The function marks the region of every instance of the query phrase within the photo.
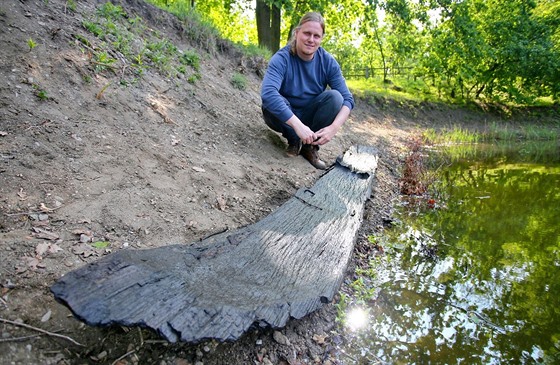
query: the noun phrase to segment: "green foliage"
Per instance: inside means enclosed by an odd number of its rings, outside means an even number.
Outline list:
[[[534,16],[535,3],[521,1],[497,0],[488,1],[471,0],[448,5],[440,24],[431,31],[426,56],[422,65],[425,71],[431,74],[440,91],[451,98],[477,99],[522,104],[530,104],[536,97],[555,94],[553,80],[557,78],[560,64],[558,49],[554,49],[551,39],[551,28],[547,27]]]
[[[36,96],[42,101],[48,100],[49,97],[48,96],[47,91],[43,89],[38,85],[37,84],[33,84],[32,86],[35,91],[35,96]]]
[[[464,129],[464,128],[455,126],[451,129],[447,129],[437,130],[431,128],[424,131],[422,136],[424,140],[431,144],[465,143],[475,143],[484,138],[480,132],[475,132]]]
[[[199,80],[201,79],[202,75],[200,73],[196,72],[194,74],[190,75],[187,79],[188,82],[192,84],[194,84]]]
[[[85,20],[82,22],[82,26],[88,31],[93,34],[97,37],[101,37],[104,33],[102,26],[100,24],[90,21]]]
[[[101,17],[106,19],[117,20],[122,17],[125,17],[126,15],[125,11],[123,9],[120,5],[115,5],[110,2],[106,2],[97,9],[97,14]]]
[[[213,26],[218,32],[219,37],[228,39],[235,43],[246,44],[258,44],[256,25],[253,21],[244,15],[247,11],[252,12],[251,3],[239,1],[235,2],[231,1],[225,2],[218,0],[207,0],[209,1],[197,2],[196,9],[203,19]]]
[[[106,248],[110,246],[110,242],[106,241],[97,241],[90,244],[95,248],[102,249]]]
[[[237,89],[241,90],[245,90],[247,85],[247,80],[245,76],[239,73],[234,73],[230,79],[230,83]]]
[[[37,45],[37,43],[31,38],[30,37],[27,41],[27,45],[28,45],[30,51],[34,49]]]
[[[304,3],[282,2],[283,14],[282,33],[286,42],[290,30],[302,14],[310,10],[321,11],[328,23],[323,46],[334,54],[346,73],[354,73],[368,67],[380,81],[373,84],[368,81],[360,86],[363,90],[374,91],[386,97],[417,100],[443,100],[464,105],[474,100],[511,106],[532,104],[548,98],[549,103],[557,102],[560,95],[560,27],[559,5],[556,1],[538,0],[533,2],[501,0],[475,0],[435,2],[420,2],[405,0],[355,2],[350,0],[345,0],[334,3],[322,1]],[[243,54],[247,57],[269,58],[270,54],[258,49],[255,22],[247,15],[255,12],[252,3],[212,1],[198,2],[195,10],[187,0],[149,0],[154,4],[176,15],[183,22],[184,35],[210,53],[225,49]],[[146,51],[134,47],[130,34],[148,36],[141,19],[129,17],[122,8],[108,2],[99,7],[96,12],[97,18],[84,21],[84,27],[100,39],[111,44],[127,58],[134,60],[134,72],[141,75],[147,67],[154,66],[168,75],[189,75],[188,66],[198,73],[198,66],[187,56],[177,57],[177,51],[160,44],[161,48],[150,48],[162,40],[145,39]],[[258,69],[264,70],[263,62],[257,61]]]
[[[117,60],[109,56],[107,52],[99,52],[95,54],[95,69],[98,71],[103,71],[107,69],[111,69],[116,61]]]
[[[146,48],[144,54],[145,57],[153,62],[153,64],[161,70],[169,74],[173,74],[172,60],[178,56],[178,51],[175,45],[174,45],[166,39],[146,43]]]
[[[66,8],[74,12],[76,11],[76,1],[74,0],[67,0],[66,3]]]
[[[204,7],[207,2],[197,3],[197,10],[190,7],[190,3],[186,1],[147,0],[151,3],[177,16],[183,24],[184,32],[186,37],[196,43],[202,48],[211,53],[215,52],[220,41],[221,37],[219,32],[215,25],[206,17],[203,16],[198,10],[198,5]]]
[[[348,306],[349,296],[344,293],[340,292],[340,298],[336,304],[337,315],[336,318],[336,322],[342,323],[345,321],[346,317],[346,313]]]
[[[194,51],[181,51],[168,39],[146,26],[142,18],[129,16],[122,7],[108,2],[98,6],[94,16],[85,19],[81,25],[98,40],[91,40],[84,36],[74,35],[80,44],[93,54],[91,61],[95,72],[111,71],[123,78],[118,82],[123,86],[137,81],[138,77],[143,75],[148,68],[155,68],[169,77],[188,75],[186,80],[193,83],[201,78],[200,69],[200,56]],[[195,71],[189,76],[189,70]]]
[[[192,67],[195,71],[199,71],[200,69],[200,56],[194,51],[186,51],[181,55],[180,59],[181,63]]]
[[[382,75],[376,75],[367,79],[351,79],[347,80],[348,87],[357,95],[369,99],[374,99],[378,100],[385,99],[390,99],[398,102],[405,103],[411,102],[416,103],[424,101],[432,102],[436,103],[441,101],[435,88],[427,84],[421,79],[408,78],[398,76],[384,82]]]
[[[469,144],[488,141],[554,141],[560,139],[560,129],[555,125],[541,125],[502,123],[491,122],[478,130],[469,130],[461,127],[455,126],[449,129],[444,128],[440,130],[428,129],[422,135],[426,142],[432,144],[460,144],[467,143]]]
[[[271,52],[267,48],[258,46],[253,44],[243,45],[236,44],[236,46],[243,54],[249,58],[257,58],[268,59],[272,56]]]

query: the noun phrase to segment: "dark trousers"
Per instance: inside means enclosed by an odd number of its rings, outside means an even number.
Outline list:
[[[315,132],[331,124],[342,107],[343,103],[343,96],[336,90],[326,90],[311,101],[303,110],[294,112],[302,122]],[[287,140],[289,145],[297,145],[300,139],[293,128],[286,123],[273,116],[268,110],[262,109],[264,122],[273,130],[282,134]],[[293,110],[287,100],[285,100],[286,104]]]

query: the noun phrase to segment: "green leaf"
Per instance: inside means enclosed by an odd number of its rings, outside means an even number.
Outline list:
[[[92,245],[93,247],[101,249],[104,248],[108,247],[110,244],[110,242],[106,241],[95,241],[97,242],[93,242]]]

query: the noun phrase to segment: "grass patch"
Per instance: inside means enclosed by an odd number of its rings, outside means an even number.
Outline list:
[[[457,126],[450,129],[443,129],[439,130],[431,129],[424,131],[422,136],[426,143],[431,144],[455,144],[472,143],[498,141],[551,141],[560,139],[560,127],[553,125],[536,125],[531,123],[523,124],[501,123],[493,122],[486,125],[481,130],[470,130]]]
[[[97,8],[94,15],[84,20],[82,25],[94,38],[77,35],[78,47],[84,48],[84,52],[92,55],[91,59],[93,73],[111,71],[122,79],[118,82],[122,85],[127,85],[136,81],[138,77],[143,75],[147,69],[154,68],[171,78],[184,76],[190,81],[201,78],[199,56],[194,50],[180,50],[177,46],[157,32],[150,29],[139,16],[132,17],[120,6],[107,2]]]
[[[371,77],[367,79],[351,79],[347,80],[348,87],[355,93],[363,95],[369,93],[373,93],[379,97],[393,99],[403,101],[411,101],[420,102],[424,101],[441,102],[441,98],[437,96],[437,91],[429,86],[419,79],[399,77],[392,79],[388,82],[384,82],[381,77]]]
[[[428,129],[424,132],[422,136],[424,140],[428,143],[435,144],[447,144],[470,143],[474,143],[478,142],[483,139],[483,135],[481,133],[470,131],[459,126],[448,129],[436,130],[432,128]]]
[[[242,63],[247,63],[249,68],[253,69],[258,73],[264,73],[265,64],[263,67],[263,61],[270,58],[272,55],[268,49],[252,44],[242,44],[223,39],[217,27],[209,20],[190,6],[190,2],[182,1],[146,0],[150,3],[176,16],[182,21],[185,36],[211,54],[215,54],[217,50],[242,59]]]
[[[200,57],[196,52],[192,51],[187,51],[182,54],[180,58],[180,62],[185,65],[187,65],[191,67],[196,71],[200,71]]]
[[[247,85],[247,81],[246,77],[239,73],[234,73],[231,78],[230,83],[237,89],[241,90],[245,90]]]
[[[111,72],[120,77],[119,84],[126,85],[136,81],[149,69],[153,68],[170,78],[183,78],[193,84],[201,78],[201,57],[195,49],[181,49],[167,38],[147,26],[141,17],[132,17],[120,6],[108,2],[99,6],[93,15],[83,20],[82,25],[93,37],[75,35],[78,47],[81,47],[84,54],[89,54],[93,73]],[[184,2],[174,2],[167,6],[159,6],[165,10],[174,14],[183,25],[185,36],[212,54],[218,51],[229,52],[231,56],[239,57],[242,65],[259,73],[267,67],[263,55],[270,55],[258,46],[246,46],[236,45],[220,38],[217,30]],[[233,86],[242,90],[246,87],[248,81],[241,75],[234,75],[230,81]]]

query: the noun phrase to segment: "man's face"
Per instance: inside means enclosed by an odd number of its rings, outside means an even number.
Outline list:
[[[318,22],[310,21],[303,24],[299,30],[296,30],[296,49],[298,56],[304,60],[311,60],[314,54],[319,47],[323,38],[323,31],[320,23]]]

